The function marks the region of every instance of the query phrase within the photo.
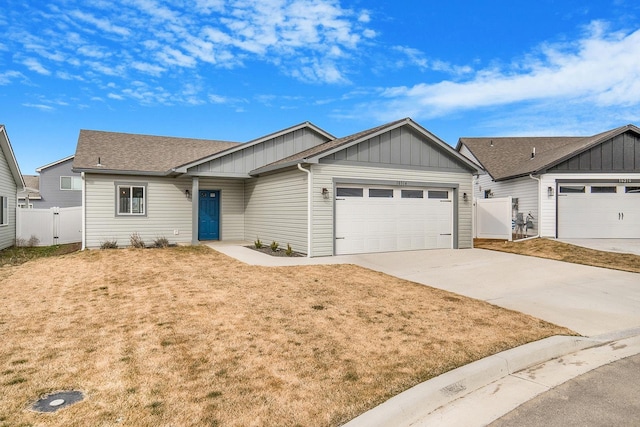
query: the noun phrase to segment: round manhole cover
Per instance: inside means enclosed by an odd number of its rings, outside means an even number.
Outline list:
[[[32,409],[38,412],[53,412],[83,400],[84,396],[82,392],[78,391],[61,391],[44,396],[33,404]]]

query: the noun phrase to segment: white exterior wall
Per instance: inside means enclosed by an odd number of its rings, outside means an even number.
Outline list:
[[[266,246],[275,240],[279,243],[281,248],[286,248],[287,243],[291,245],[292,250],[303,253],[307,253],[307,173],[296,169],[247,180],[245,186],[245,228],[244,239],[252,242],[259,238]]]
[[[541,177],[541,220],[540,233],[542,237],[550,237],[555,238],[557,234],[556,220],[557,200],[557,191],[556,180],[582,180],[605,179],[613,179],[617,180],[624,179],[640,179],[640,174],[635,173],[621,173],[617,174],[605,173],[590,174],[570,173],[561,173],[557,174],[546,174]],[[547,195],[548,187],[552,187],[554,194],[551,198]]]
[[[454,184],[459,184],[458,199],[458,218],[455,218],[458,226],[458,248],[472,248],[472,205],[471,201],[472,187],[472,173],[454,172],[444,172],[404,169],[400,169],[332,164],[313,164],[312,168],[313,176],[313,187],[312,191],[313,199],[312,213],[313,219],[313,231],[312,252],[313,256],[332,256],[334,251],[334,198],[333,179],[360,179],[390,181],[403,181]],[[326,200],[321,193],[323,188],[328,188],[330,197]],[[463,200],[463,193],[469,194],[468,201]]]
[[[517,212],[524,213],[525,220],[529,211],[533,217],[534,229],[527,230],[527,235],[532,236],[538,234],[540,223],[538,204],[538,181],[528,177],[524,177],[506,181],[494,182],[489,175],[485,173],[474,180],[474,197],[483,199],[485,190],[491,190],[494,198],[510,197],[518,199],[518,211],[513,210],[512,215],[514,220]]]
[[[5,156],[2,149],[0,149],[0,195],[8,198],[8,225],[0,225],[0,249],[4,249],[13,245],[16,237],[16,214],[17,192],[17,187],[12,174],[8,166],[7,158]]]
[[[86,194],[85,210],[86,222],[86,248],[98,248],[102,242],[115,239],[120,247],[129,246],[131,233],[137,232],[149,246],[157,237],[165,237],[173,244],[190,244],[192,235],[192,198],[198,195],[187,198],[185,190],[192,190],[192,182],[190,177],[173,178],[85,174]],[[243,181],[237,180],[204,179],[200,178],[200,189],[221,190],[220,238],[229,240],[242,239],[244,226],[243,203]],[[116,216],[116,182],[120,183],[147,184],[146,203],[146,216]],[[177,236],[173,230],[178,230]]]

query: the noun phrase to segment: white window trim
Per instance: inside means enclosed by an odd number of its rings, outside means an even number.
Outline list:
[[[82,181],[80,176],[60,176],[60,190],[63,191],[81,191],[82,187]],[[63,178],[69,178],[71,181],[71,188],[63,188],[62,182]]]
[[[147,183],[115,183],[115,215],[118,217],[147,217]],[[120,212],[120,188],[130,188],[130,199],[132,199],[133,191],[134,188],[143,188],[142,205],[142,213],[136,213],[130,212],[133,206],[133,202],[129,204],[130,208],[128,213],[124,213]]]
[[[0,196],[0,208],[1,210],[0,215],[1,213],[0,220],[0,227],[8,226],[9,224],[9,216],[8,201],[8,197],[4,196]]]

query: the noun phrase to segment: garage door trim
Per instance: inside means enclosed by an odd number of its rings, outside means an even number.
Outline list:
[[[458,250],[458,234],[459,218],[458,207],[459,183],[447,182],[423,181],[380,180],[372,179],[349,178],[343,177],[333,177],[333,194],[336,195],[336,189],[338,185],[358,185],[369,186],[374,185],[398,187],[429,188],[446,188],[452,190],[453,213],[452,248]],[[336,255],[336,225],[337,221],[336,210],[336,204],[334,199],[333,206],[333,254]]]

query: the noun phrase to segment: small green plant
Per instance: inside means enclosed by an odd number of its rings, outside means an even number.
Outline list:
[[[293,251],[289,243],[287,243],[287,248],[285,252],[285,253],[287,256],[291,256],[293,255]]]
[[[139,233],[135,232],[131,234],[130,239],[130,243],[131,247],[136,248],[145,248],[145,244],[143,239],[142,238]]]
[[[106,239],[108,240],[101,241],[100,246],[101,249],[116,249],[118,248],[118,244],[116,239]]]
[[[263,244],[259,238],[258,237],[254,243],[255,247],[255,248],[260,249],[263,247]]]
[[[153,243],[156,248],[166,248],[169,246],[169,242],[167,238],[163,236],[160,236],[155,239]]]
[[[276,252],[278,249],[279,245],[276,241],[272,241],[272,243],[270,245],[271,250],[274,252]]]

